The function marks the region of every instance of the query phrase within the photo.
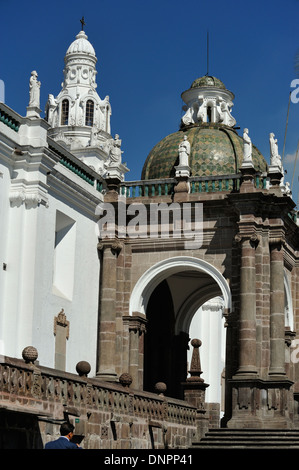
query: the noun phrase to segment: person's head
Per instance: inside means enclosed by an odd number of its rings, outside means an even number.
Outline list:
[[[67,437],[70,440],[72,438],[74,430],[74,425],[68,422],[64,422],[61,426],[60,428],[60,432],[61,436]]]

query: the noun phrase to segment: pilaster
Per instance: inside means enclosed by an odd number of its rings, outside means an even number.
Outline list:
[[[255,252],[258,241],[257,236],[254,234],[238,234],[235,241],[239,241],[241,245],[241,258],[240,281],[240,304],[239,327],[239,363],[236,375],[256,376],[257,372],[256,361],[256,271]]]
[[[117,375],[115,371],[115,366],[116,326],[116,300],[117,278],[117,257],[122,245],[116,240],[110,240],[99,244],[98,248],[101,253],[101,270],[100,293],[99,318],[98,350],[97,359],[97,377],[109,381],[117,381]]]

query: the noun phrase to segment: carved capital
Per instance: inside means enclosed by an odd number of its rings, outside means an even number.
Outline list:
[[[108,239],[106,240],[102,240],[102,241],[98,243],[98,250],[101,251],[102,251],[107,248],[110,248],[112,252],[114,252],[118,254],[123,248],[123,243],[116,239]]]
[[[249,240],[253,245],[257,246],[260,241],[260,237],[259,236],[256,232],[253,232],[243,233],[240,232],[236,234],[234,238],[234,243],[237,244],[238,244],[246,240]]]
[[[285,244],[285,238],[283,234],[280,236],[270,237],[269,241],[270,249],[276,249],[280,250]]]
[[[140,312],[134,312],[132,316],[123,316],[123,320],[128,326],[129,331],[132,331],[140,333],[138,334],[146,333],[146,328],[147,320],[144,315],[140,314],[138,313]]]

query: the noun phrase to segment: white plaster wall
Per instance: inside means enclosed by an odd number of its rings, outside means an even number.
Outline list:
[[[70,372],[76,372],[75,368],[77,363],[82,360],[88,361],[92,367],[91,375],[95,374],[98,307],[99,277],[99,263],[97,253],[97,241],[94,221],[62,201],[50,195],[48,208],[42,208],[41,215],[38,222],[38,238],[36,246],[36,270],[38,274],[36,282],[34,308],[33,345],[39,350],[39,359],[42,364],[54,368],[55,345],[54,326],[54,319],[63,308],[67,319],[70,323],[70,333],[66,349],[66,370]],[[68,297],[60,293],[53,286],[56,211],[58,210],[75,221],[73,229],[75,247],[74,260],[73,295]],[[65,266],[65,275],[69,275],[72,271],[72,266]]]
[[[4,299],[4,295],[9,266],[7,266],[6,272],[3,268],[3,264],[8,262],[6,252],[7,254],[7,224],[9,208],[9,201],[8,197],[10,182],[10,174],[9,167],[0,162],[0,354],[4,354],[5,350],[5,341],[3,327],[4,329],[4,314],[5,310]]]
[[[66,350],[66,371],[75,372],[76,363],[84,359],[92,365],[91,375],[95,374],[98,313],[99,269],[95,223],[92,219],[93,205],[79,204],[80,198],[73,197],[78,203],[73,202],[70,191],[66,197],[66,187],[62,181],[58,192],[52,192],[50,187],[48,206],[41,204],[36,207],[29,207],[23,202],[10,204],[9,197],[11,189],[9,169],[4,165],[5,159],[0,148],[0,323],[0,354],[21,358],[23,349],[27,346],[31,345],[37,348],[39,355],[38,359],[43,366],[54,367],[55,346],[54,319],[63,308],[70,325],[70,334]],[[53,288],[53,279],[56,211],[59,210],[75,221],[73,267],[65,266],[65,276],[70,270],[74,272],[72,295],[67,298],[58,294]],[[26,175],[23,167],[18,171],[19,179],[21,174],[28,179],[44,180],[45,175],[38,171]],[[12,153],[15,143],[11,142],[8,156]],[[3,262],[7,263],[7,270],[3,271]],[[80,178],[71,175],[81,184]]]
[[[225,364],[225,350],[226,330],[224,327],[224,321],[221,310],[216,311],[208,310],[203,310],[201,307],[196,313],[191,321],[189,333],[190,339],[198,338],[203,342],[199,349],[202,373],[201,376],[209,386],[206,390],[206,402],[212,402],[221,403],[221,377]],[[193,348],[191,346],[188,352],[188,363],[190,366]]]

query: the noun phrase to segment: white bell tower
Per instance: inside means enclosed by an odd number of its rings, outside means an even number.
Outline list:
[[[82,29],[68,48],[65,55],[64,80],[61,85],[62,89],[56,98],[50,94],[46,106],[46,119],[51,127],[48,132],[49,136],[65,147],[104,177],[110,165],[111,157],[115,144],[115,140],[111,135],[110,119],[111,115],[111,107],[108,95],[102,100],[97,92],[96,77],[97,73],[96,68],[97,58],[93,47],[83,29],[84,20],[82,24]],[[129,169],[119,161],[119,170],[122,180],[124,175]]]

